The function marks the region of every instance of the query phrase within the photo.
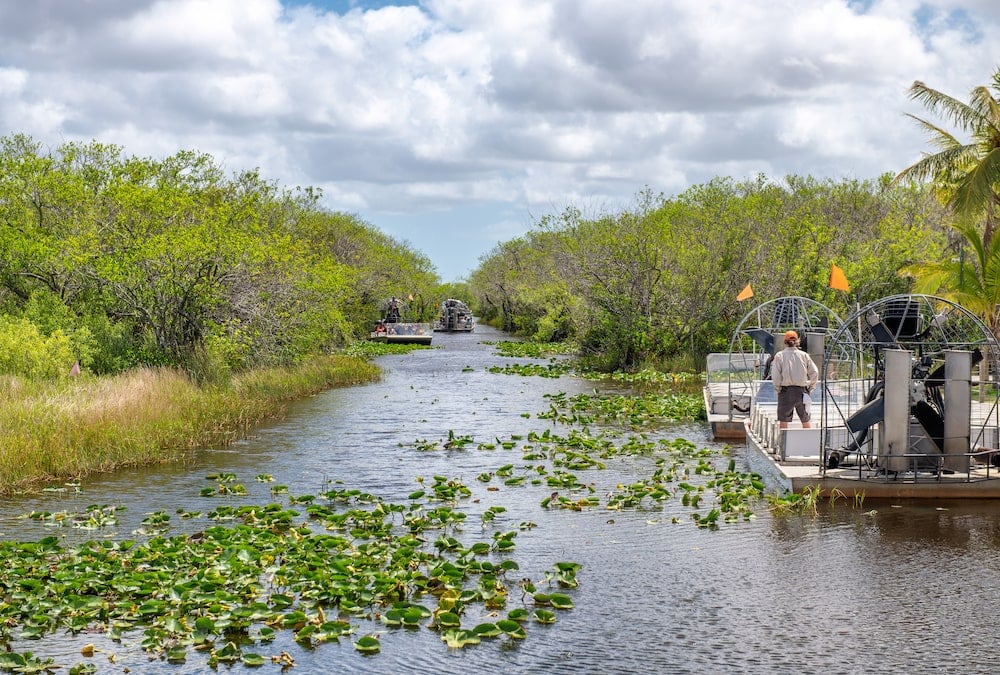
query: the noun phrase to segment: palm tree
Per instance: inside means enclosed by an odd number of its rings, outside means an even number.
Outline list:
[[[910,98],[920,102],[932,113],[944,118],[971,137],[968,143],[963,143],[951,133],[933,123],[910,114],[931,136],[931,143],[939,150],[935,153],[928,154],[896,176],[894,182],[909,179],[923,180],[932,179],[935,190],[944,203],[951,206],[958,218],[971,222],[984,221],[982,243],[985,249],[989,249],[1000,220],[1000,103],[991,91],[1000,97],[1000,67],[993,74],[992,86],[978,86],[972,90],[968,104],[932,88],[917,80],[909,89]]]
[[[950,225],[960,237],[960,256],[956,259],[911,264],[900,271],[914,278],[913,292],[933,294],[955,302],[981,317],[995,335],[1000,335],[1000,236],[987,245],[975,224],[968,222],[958,222]],[[965,249],[971,250],[971,260],[966,260]]]
[[[994,336],[1000,337],[1000,237],[995,238],[987,244],[974,223],[967,221],[960,221],[950,225],[962,238],[959,243],[959,259],[911,264],[900,272],[914,277],[913,292],[933,294],[955,302],[982,318]],[[989,377],[989,358],[983,358],[980,364],[980,381],[985,382]],[[972,260],[967,262],[964,253],[966,246],[972,251]],[[985,389],[979,388],[980,401],[984,401]]]

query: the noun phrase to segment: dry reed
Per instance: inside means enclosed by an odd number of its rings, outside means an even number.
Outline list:
[[[286,402],[335,386],[342,386],[378,379],[378,367],[349,356],[327,356],[297,366],[256,371],[238,377],[224,386],[200,387],[180,371],[164,368],[145,368],[106,378],[80,377],[58,382],[35,382],[12,377],[0,377],[0,494],[27,489],[50,480],[65,481],[93,473],[128,467],[180,460],[199,448],[224,445],[247,435],[263,420],[283,415]]]

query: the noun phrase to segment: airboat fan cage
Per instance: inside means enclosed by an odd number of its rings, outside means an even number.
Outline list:
[[[890,472],[919,471],[922,457],[958,456],[931,464],[937,471],[950,466],[956,471],[968,471],[977,450],[999,447],[998,398],[1000,391],[990,380],[980,381],[979,372],[998,373],[998,341],[980,319],[965,308],[940,297],[910,294],[885,297],[858,309],[828,336],[821,369],[820,425],[826,429],[823,466],[832,468],[851,453]]]
[[[826,305],[808,298],[797,296],[784,296],[758,305],[745,315],[733,333],[728,354],[728,378],[730,398],[736,406],[740,400],[775,398],[769,384],[771,359],[774,353],[783,349],[783,334],[789,330],[795,330],[799,335],[801,347],[812,355],[817,362],[822,359],[826,335],[841,326],[840,317]]]

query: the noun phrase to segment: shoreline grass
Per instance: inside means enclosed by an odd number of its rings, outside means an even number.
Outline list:
[[[333,355],[316,358],[297,366],[254,371],[235,377],[226,385],[200,387],[179,370],[164,368],[143,368],[111,377],[83,377],[57,382],[30,381],[8,375],[0,379],[0,495],[26,491],[48,481],[78,479],[87,475],[128,467],[179,461],[200,448],[229,444],[250,434],[261,422],[282,417],[288,402],[334,387],[374,381],[380,377],[380,368],[364,359],[346,355]]]

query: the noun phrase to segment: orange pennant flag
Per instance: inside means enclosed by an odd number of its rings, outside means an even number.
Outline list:
[[[744,289],[737,295],[736,299],[741,302],[754,296],[751,284],[748,283]]]
[[[848,292],[850,289],[849,283],[843,270],[835,264],[832,264],[831,269],[829,285],[832,289]]]

